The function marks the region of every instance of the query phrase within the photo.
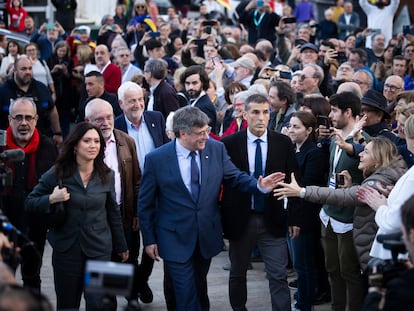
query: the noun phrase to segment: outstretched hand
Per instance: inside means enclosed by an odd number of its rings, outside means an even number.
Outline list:
[[[376,190],[373,188],[368,186],[364,186],[357,190],[356,195],[359,201],[366,204],[371,207],[374,211],[377,211],[379,207],[383,205],[387,205],[387,199],[381,194]]]
[[[258,179],[258,183],[261,188],[271,191],[272,190],[276,187],[277,184],[284,180],[286,174],[281,172],[276,172],[269,175],[264,178],[261,175]]]
[[[278,198],[278,200],[281,200],[288,197],[299,197],[300,195],[301,188],[298,184],[295,178],[294,173],[292,173],[291,176],[291,182],[290,184],[282,182],[278,183],[278,185],[276,185],[281,187],[274,190],[273,189],[274,195],[274,196]]]

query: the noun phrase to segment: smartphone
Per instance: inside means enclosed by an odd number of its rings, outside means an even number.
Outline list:
[[[196,39],[194,40],[195,44],[197,44],[198,46],[202,46],[206,44],[207,40],[205,39]]]
[[[335,173],[335,182],[336,186],[344,186],[345,184],[345,179],[344,175],[338,174],[340,173]]]
[[[204,29],[204,33],[209,34],[211,34],[212,28],[211,26],[206,26]]]
[[[160,37],[160,32],[150,32],[150,37],[152,38],[156,38]]]
[[[296,18],[294,17],[286,17],[288,18],[284,18],[283,21],[285,24],[289,24],[296,23]]]
[[[348,60],[345,52],[343,52],[339,51],[338,53],[337,51],[337,56],[336,58],[340,64],[346,62]]]
[[[301,39],[295,39],[294,44],[295,47],[299,45],[300,46],[308,42],[305,41],[307,40]]]
[[[287,79],[291,80],[292,78],[292,73],[288,71],[279,71],[279,78],[283,79]]]
[[[381,29],[371,29],[371,35],[380,34],[381,33]]]
[[[411,25],[404,25],[403,28],[403,32],[404,36],[408,34],[413,35],[414,35],[414,27],[411,27]]]
[[[202,24],[202,26],[209,26],[211,27],[216,25],[217,23],[216,21],[212,20],[206,20],[208,21],[203,21]]]
[[[212,60],[214,67],[217,68],[221,69],[223,66],[219,57],[213,57]]]
[[[332,126],[329,117],[323,115],[319,115],[317,118],[317,124],[318,126],[322,125],[329,129]]]
[[[259,7],[259,8],[264,6],[264,1],[262,0],[257,0],[257,7]]]

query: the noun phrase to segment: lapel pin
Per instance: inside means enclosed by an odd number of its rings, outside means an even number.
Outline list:
[[[155,128],[155,124],[153,123],[150,125],[154,128]]]
[[[205,158],[208,159],[208,155],[206,155]]]

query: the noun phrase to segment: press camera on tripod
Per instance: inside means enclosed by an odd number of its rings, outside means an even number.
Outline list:
[[[373,258],[369,261],[368,266],[368,282],[370,287],[386,288],[388,282],[397,276],[403,271],[407,270],[406,264],[398,259],[399,254],[403,254],[407,253],[406,248],[402,239],[402,232],[396,232],[398,233],[379,235],[377,237],[377,241],[383,244],[384,248],[391,251],[392,259],[387,260],[383,260],[378,258]]]

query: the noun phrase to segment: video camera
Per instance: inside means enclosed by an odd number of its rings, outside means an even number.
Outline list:
[[[407,270],[407,266],[402,262],[398,260],[399,254],[405,254],[407,251],[403,241],[402,240],[402,232],[396,232],[398,233],[379,235],[377,237],[377,241],[383,244],[384,248],[391,251],[392,255],[392,259],[387,260],[383,260],[378,258],[372,258],[368,263],[368,283],[370,287],[386,288],[388,282],[397,276],[403,271]]]
[[[5,162],[16,162],[23,161],[25,157],[24,151],[20,149],[15,149],[13,150],[7,150],[0,153],[0,195],[4,194],[4,189],[8,186],[12,186],[12,172],[10,168],[5,165]],[[6,130],[0,130],[0,147],[6,146]],[[0,210],[2,207],[0,204]]]
[[[102,261],[88,260],[86,263],[84,283],[85,285],[85,291],[92,293],[103,295],[105,297],[103,301],[105,309],[112,310],[112,305],[111,307],[112,300],[107,297],[112,295],[117,296],[121,296],[130,297],[134,279],[134,267],[132,264],[109,262],[111,261]],[[141,310],[138,304],[131,299],[125,309],[125,310],[132,311],[136,311]]]

